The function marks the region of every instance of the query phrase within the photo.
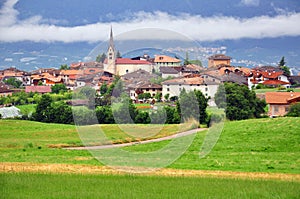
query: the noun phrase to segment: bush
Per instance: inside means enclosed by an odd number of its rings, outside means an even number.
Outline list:
[[[291,106],[289,111],[287,115],[287,116],[294,117],[300,117],[300,102],[299,102],[295,104],[294,104]]]

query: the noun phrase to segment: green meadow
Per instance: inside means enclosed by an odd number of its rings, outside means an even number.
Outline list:
[[[217,143],[211,152],[205,158],[199,159],[199,151],[207,132],[206,130],[198,133],[193,142],[186,152],[177,160],[169,166],[170,168],[185,169],[208,170],[242,171],[257,172],[290,173],[300,174],[300,125],[299,127],[300,118],[269,118],[240,121],[226,122],[222,133]],[[12,120],[0,120],[0,158],[2,162],[56,163],[101,165],[87,150],[68,150],[61,148],[68,146],[81,146],[82,144],[75,127],[71,125],[55,124],[48,124],[28,121]],[[109,138],[119,143],[135,140],[121,130],[117,125],[104,125],[100,128],[104,129]],[[165,146],[170,141],[162,141],[162,142],[131,146],[123,149],[131,151],[150,151],[157,150]],[[177,125],[166,125],[164,129],[160,132],[160,136],[164,136],[172,134],[179,130]],[[139,128],[146,128],[142,124]],[[152,137],[159,137],[159,134]]]
[[[125,175],[111,175],[69,174],[50,174],[28,173],[0,173],[0,185],[1,195],[7,198],[119,198],[197,198],[289,198],[298,198],[300,194],[300,182],[294,181],[264,180],[231,179],[219,178],[183,177],[147,176]]]

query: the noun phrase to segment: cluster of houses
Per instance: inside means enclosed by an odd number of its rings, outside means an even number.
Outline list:
[[[208,67],[204,67],[194,64],[189,64],[183,65],[181,60],[176,57],[164,55],[157,55],[152,58],[147,55],[131,58],[117,58],[117,54],[114,43],[112,30],[111,29],[107,57],[103,63],[95,62],[86,62],[72,63],[69,69],[65,70],[61,70],[50,68],[41,69],[30,72],[22,71],[15,68],[9,68],[4,70],[0,70],[0,96],[12,95],[13,90],[2,82],[9,78],[13,77],[21,81],[25,87],[25,92],[35,92],[44,93],[51,92],[51,86],[58,84],[65,84],[68,89],[73,90],[80,87],[86,86],[90,86],[99,91],[101,86],[104,82],[108,85],[112,83],[116,75],[120,76],[125,84],[125,87],[132,100],[138,101],[138,95],[142,93],[149,93],[153,97],[159,93],[164,101],[167,95],[169,98],[179,96],[183,88],[187,91],[200,90],[205,96],[210,98],[209,105],[215,105],[214,101],[214,97],[220,84],[226,82],[234,82],[242,85],[246,85],[251,89],[260,84],[272,87],[282,87],[289,88],[292,84],[296,84],[300,85],[300,76],[287,76],[279,67],[266,66],[253,68],[239,67],[231,65],[231,57],[222,54],[218,54],[208,57]],[[286,96],[284,112],[288,111],[285,106],[300,100],[297,93],[292,96]],[[276,93],[266,95],[267,103],[272,104],[274,99],[283,99],[283,93],[281,97],[274,97]],[[279,107],[271,108],[271,115],[283,115],[283,110]],[[152,81],[159,78],[166,78],[159,84],[154,84]],[[278,102],[274,101],[275,105]],[[284,100],[279,102],[283,103]]]

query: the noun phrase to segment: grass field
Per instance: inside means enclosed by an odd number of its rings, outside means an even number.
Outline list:
[[[210,154],[206,157],[202,159],[199,158],[199,150],[205,136],[206,131],[198,133],[194,141],[185,154],[168,167],[181,169],[214,170],[263,172],[296,173],[300,174],[300,125],[299,127],[300,118],[276,118],[274,119],[267,118],[259,119],[230,122],[226,122],[220,138],[218,142]],[[78,164],[101,165],[98,161],[94,159],[88,151],[73,151],[57,148],[48,148],[49,145],[59,146],[61,145],[80,146],[81,142],[74,126],[58,124],[46,124],[28,121],[0,120],[0,158],[2,162],[22,162],[45,163],[65,163]],[[163,141],[158,143],[131,146],[124,149],[134,151],[147,151],[156,150],[166,145],[170,141]],[[106,125],[111,138],[119,139],[118,127],[114,125]],[[175,129],[175,126],[167,125],[169,129],[165,132],[170,132]]]
[[[21,114],[26,115],[30,114],[34,112],[35,112],[36,104],[26,104],[28,105],[23,105],[15,106],[20,109],[21,113]]]
[[[262,180],[229,179],[217,178],[187,177],[140,176],[128,175],[89,175],[67,174],[54,174],[10,173],[0,173],[0,189],[4,198],[297,198],[300,194],[299,188],[300,182],[286,181]]]
[[[274,92],[286,92],[286,90],[279,90],[276,88],[266,88],[264,89],[257,89],[253,90],[257,93]],[[300,92],[300,89],[298,88],[294,89],[291,89],[295,92]]]

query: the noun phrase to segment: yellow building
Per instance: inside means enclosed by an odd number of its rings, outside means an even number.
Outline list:
[[[230,65],[231,57],[227,56],[223,54],[217,54],[210,56],[208,59],[208,68],[216,67],[217,66],[221,64]]]

